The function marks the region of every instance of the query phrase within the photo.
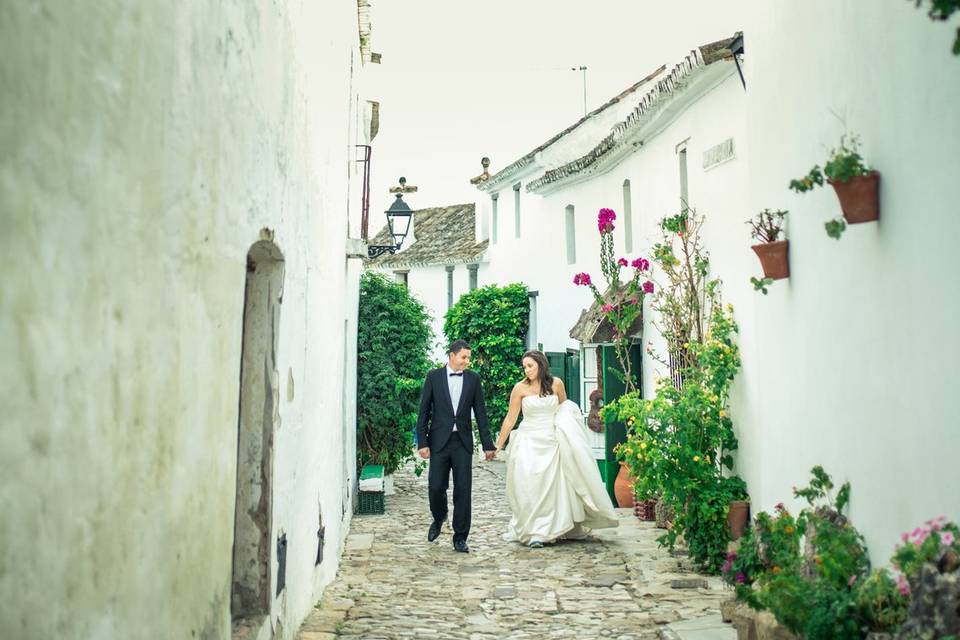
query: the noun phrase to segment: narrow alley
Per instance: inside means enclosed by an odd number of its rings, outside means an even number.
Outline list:
[[[535,550],[500,539],[509,517],[504,495],[504,462],[474,464],[473,517],[469,555],[454,553],[448,525],[435,543],[425,541],[430,520],[426,497],[426,474],[416,478],[410,465],[396,474],[394,494],[386,497],[386,514],[355,516],[337,577],[301,628],[300,640],[421,638],[479,640],[498,638],[615,638],[623,640],[655,639],[667,623],[709,616],[716,626],[720,601],[729,595],[719,578],[703,578],[690,569],[686,560],[657,547],[655,523],[638,521],[629,510],[621,509],[620,528],[593,532],[587,541],[567,541]]]

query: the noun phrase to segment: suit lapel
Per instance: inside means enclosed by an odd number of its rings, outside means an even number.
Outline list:
[[[456,408],[453,407],[453,403],[449,387],[447,367],[438,370],[438,376],[440,384],[442,388],[442,393],[448,404],[454,412],[454,417],[456,414]]]

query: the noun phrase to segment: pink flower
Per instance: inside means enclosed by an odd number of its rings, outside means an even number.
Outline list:
[[[628,266],[628,261],[624,258],[622,257],[617,260],[617,264],[620,266],[624,267]]]
[[[601,234],[612,232],[614,228],[613,222],[616,218],[616,213],[611,209],[607,208],[603,208],[599,210],[598,219],[598,228]]]
[[[614,311],[616,307],[613,305],[609,304],[605,304],[601,306],[601,311],[605,313],[608,313]]]
[[[722,573],[727,573],[731,570],[732,566],[732,561],[728,558],[724,563],[722,567]]]
[[[784,503],[781,502],[776,504],[774,508],[779,512],[781,512],[785,509]]]
[[[738,571],[735,576],[735,581],[739,584],[745,583],[746,579],[746,577],[744,573],[740,571]]]
[[[911,534],[911,538],[915,546],[919,546],[922,545],[929,535],[932,530],[928,527],[917,527]]]
[[[949,531],[944,531],[940,536],[942,544],[949,546],[953,545],[955,538],[953,534]]]
[[[574,276],[573,282],[575,285],[588,286],[592,284],[590,275],[587,273],[579,273]]]
[[[645,271],[649,270],[650,265],[648,260],[644,258],[637,258],[632,261],[631,266],[640,271]]]
[[[852,588],[857,579],[857,575],[853,575],[852,574],[848,581],[848,587]]]
[[[903,542],[907,542],[909,539],[909,534],[905,532],[904,531],[901,535],[901,539]]]
[[[902,574],[898,574],[896,577],[896,581],[897,587],[899,591],[902,595],[906,596],[910,594],[910,585]]]
[[[648,280],[643,283],[642,288],[643,292],[647,294],[652,294],[654,291],[654,284]]]

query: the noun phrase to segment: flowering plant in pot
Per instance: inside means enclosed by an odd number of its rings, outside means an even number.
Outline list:
[[[654,283],[648,279],[651,262],[639,256],[631,261],[624,257],[615,258],[613,234],[616,215],[612,209],[603,208],[599,210],[597,222],[601,244],[600,256],[601,270],[608,289],[602,295],[588,273],[577,273],[572,281],[576,285],[589,287],[605,319],[614,329],[613,347],[622,371],[626,394],[634,391],[636,387],[630,355],[631,329],[642,312],[644,296],[654,293]],[[621,270],[630,266],[634,270],[621,280]]]
[[[798,193],[804,193],[824,184],[824,178],[834,189],[840,202],[843,215],[825,223],[827,235],[838,240],[846,228],[847,223],[853,224],[877,220],[879,216],[879,173],[866,165],[859,151],[859,138],[855,135],[845,135],[841,139],[839,146],[830,151],[830,157],[822,169],[819,165],[814,166],[804,177],[790,181],[789,188]]]
[[[909,607],[898,637],[907,640],[931,637],[943,638],[960,635],[960,611],[957,606],[960,601],[960,527],[941,516],[907,533],[903,533],[893,555],[891,564],[896,571],[895,582],[900,593],[909,597]]]
[[[751,228],[751,236],[760,243],[751,247],[760,260],[764,275],[762,279],[752,277],[751,281],[755,289],[766,295],[768,286],[772,284],[775,280],[789,277],[789,268],[788,255],[789,241],[781,238],[783,234],[783,224],[788,211],[765,209],[746,222]]]

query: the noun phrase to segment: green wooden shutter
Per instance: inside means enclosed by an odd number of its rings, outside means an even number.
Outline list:
[[[564,383],[566,387],[567,395],[569,399],[579,405],[581,404],[580,364],[580,355],[578,351],[568,350],[564,357],[565,370]]]
[[[561,352],[547,352],[546,355],[548,362],[551,375],[565,381],[565,353]]]

